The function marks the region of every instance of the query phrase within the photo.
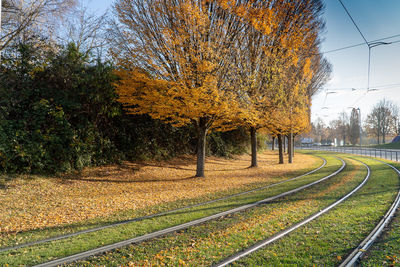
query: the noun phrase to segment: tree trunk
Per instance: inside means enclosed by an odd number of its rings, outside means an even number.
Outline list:
[[[283,136],[283,152],[286,153],[286,136]],[[282,139],[282,136],[281,137]]]
[[[272,150],[275,150],[275,141],[276,137],[274,135],[272,138]]]
[[[297,136],[293,134],[292,139],[292,156],[294,159],[295,155],[295,136]]]
[[[377,139],[378,146],[380,143],[380,130],[378,130]]]
[[[293,135],[291,132],[288,136],[288,162],[291,163],[293,162],[293,148],[292,143],[293,139]]]
[[[283,135],[279,134],[276,136],[278,137],[278,141],[279,155],[279,164],[283,164],[284,163],[283,150],[283,145],[282,136]]]
[[[198,134],[197,155],[197,160],[196,177],[205,177],[204,171],[205,167],[205,155],[206,139],[207,129],[206,125],[206,121],[204,118],[200,118],[198,129]]]
[[[378,131],[378,136],[377,134],[378,138],[378,146],[380,144],[380,140],[381,128],[381,123],[379,118],[378,121],[378,128],[377,126],[378,130],[377,133]]]
[[[257,161],[257,132],[256,128],[252,127],[250,128],[251,140],[251,166],[249,167],[256,167],[258,166]]]

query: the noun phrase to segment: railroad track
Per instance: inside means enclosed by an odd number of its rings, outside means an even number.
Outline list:
[[[209,216],[171,227],[151,233],[140,236],[97,248],[58,259],[46,262],[35,266],[45,267],[56,266],[70,263],[87,258],[88,257],[114,250],[129,245],[145,241],[178,231],[183,230],[196,225],[225,216],[249,209],[275,200],[300,191],[322,182],[340,173],[345,168],[346,164],[341,158],[337,158],[343,163],[340,168],[334,172],[318,180],[302,186],[268,198],[232,209]],[[311,173],[308,173],[303,175],[271,185],[270,186],[274,186],[290,180],[298,179]],[[248,191],[251,192],[257,190],[257,189]],[[236,195],[244,194],[244,192],[238,194]],[[323,161],[325,165],[327,161]],[[318,168],[315,170],[311,172],[317,171]],[[218,200],[213,200],[214,202]]]
[[[360,243],[358,247],[354,249],[346,259],[341,263],[339,267],[345,267],[343,266],[349,267],[358,265],[362,257],[382,233],[385,227],[389,224],[400,205],[400,189],[394,201],[389,209],[380,221],[369,235]],[[374,160],[382,163],[394,169],[400,178],[400,171],[392,165],[382,161],[374,159]]]
[[[313,170],[304,174],[295,177],[279,182],[249,190],[235,194],[229,195],[224,197],[187,206],[163,212],[140,217],[134,218],[127,220],[116,222],[102,226],[88,229],[76,232],[35,241],[21,244],[15,246],[0,248],[0,252],[3,252],[22,248],[45,243],[64,239],[80,235],[98,231],[109,228],[119,226],[130,223],[163,216],[187,209],[193,208],[209,204],[239,196],[270,188],[292,181],[296,180],[314,173],[323,168],[327,163],[326,159],[319,156],[316,156],[323,160],[323,162],[320,166]]]
[[[226,266],[266,246],[283,237],[327,212],[348,198],[365,185],[370,176],[370,168],[364,163],[360,161],[368,170],[368,172],[362,183],[356,187],[356,188],[345,196],[324,209],[314,214],[302,221],[278,233],[271,237],[261,241],[238,253],[233,255],[212,266],[215,267],[221,267]],[[396,211],[400,206],[400,189],[394,201],[389,209],[372,231],[350,254],[338,267],[349,267],[356,266],[359,264],[362,257],[381,234],[386,226],[389,224]],[[392,165],[382,161],[374,159],[374,160],[382,163],[390,167],[397,172],[398,176],[400,177],[400,171]]]
[[[370,167],[363,162],[359,161],[365,166],[367,170],[367,174],[364,179],[359,185],[346,195],[327,207],[303,220],[266,239],[260,241],[244,250],[229,257],[212,266],[214,267],[221,267],[226,266],[254,252],[262,248],[287,235],[292,232],[317,218],[326,213],[347,199],[364,186],[370,177],[371,172]]]

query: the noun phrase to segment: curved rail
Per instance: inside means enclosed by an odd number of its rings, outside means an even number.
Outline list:
[[[239,259],[252,253],[275,241],[283,237],[302,226],[319,217],[344,201],[356,192],[362,187],[363,187],[368,180],[371,172],[369,166],[364,163],[360,161],[367,169],[367,174],[363,181],[355,188],[349,193],[337,201],[325,208],[302,221],[291,226],[267,239],[260,241],[246,249],[236,254],[231,256],[220,262],[212,266],[214,267],[222,267],[227,265],[238,260]]]
[[[305,185],[268,198],[232,209],[209,216],[171,227],[151,233],[140,236],[97,248],[58,259],[49,261],[35,266],[38,267],[51,267],[69,263],[87,258],[88,257],[123,247],[128,245],[145,241],[178,231],[183,230],[196,225],[228,215],[249,209],[262,204],[265,204],[279,198],[298,192],[314,185],[322,182],[338,174],[345,168],[346,164],[341,158],[337,158],[343,163],[337,171],[311,183]]]
[[[385,226],[389,224],[395,213],[397,209],[400,205],[400,189],[395,200],[389,209],[380,221],[373,230],[360,244],[357,248],[353,250],[351,254],[338,266],[342,267],[344,266],[348,267],[357,265],[362,257],[365,253],[372,245],[384,230]],[[390,167],[396,171],[400,178],[400,171],[392,165],[382,161],[374,159]]]
[[[219,201],[239,196],[266,189],[298,179],[316,172],[325,166],[327,163],[326,159],[319,156],[323,161],[322,165],[315,169],[302,175],[298,176],[279,182],[265,186],[260,187],[246,191],[216,199],[187,206],[163,212],[140,217],[134,218],[127,220],[116,222],[102,226],[88,229],[68,234],[62,235],[57,236],[35,241],[17,245],[10,247],[0,248],[0,252],[18,249],[25,247],[31,246],[67,238],[97,231],[126,224],[130,223],[167,215],[176,212],[213,203]]]

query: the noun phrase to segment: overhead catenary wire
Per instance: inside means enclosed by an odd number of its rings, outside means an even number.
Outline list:
[[[385,40],[396,37],[399,35],[395,35],[383,38],[370,42],[369,43],[360,29],[350,13],[346,7],[343,3],[342,0],[338,0],[341,5],[349,17],[355,27],[363,39],[365,43],[350,46],[329,51],[327,52],[331,52],[338,51],[355,47],[360,46],[366,44],[368,48],[368,67],[367,90],[361,97],[357,99],[353,106],[358,103],[361,99],[365,97],[369,91],[373,91],[377,90],[375,89],[370,90],[370,78],[371,56],[371,49],[374,47],[381,45],[386,45],[400,42],[400,40],[398,40],[391,42],[382,42],[380,41]],[[325,105],[327,94],[324,100],[324,105]],[[352,92],[353,90],[355,88],[352,88]]]
[[[369,42],[368,42],[358,26],[345,6],[341,0],[338,0],[353,23],[364,40],[366,45],[369,47],[370,46]]]
[[[348,87],[344,88],[324,88],[324,90],[331,91],[341,91],[350,90],[354,91],[361,90],[365,90],[368,88],[364,87],[357,87],[359,88],[351,87]],[[391,89],[395,87],[400,87],[400,83],[392,83],[394,84],[376,85],[371,87],[376,88],[380,90]]]
[[[330,50],[324,51],[320,53],[321,55],[335,52],[349,49],[365,45],[365,42],[357,44],[356,44],[339,48]],[[381,38],[371,41],[371,43],[374,43],[380,41],[391,39],[400,36],[400,34],[396,34],[398,35],[388,36],[390,37]],[[400,43],[400,40],[398,40],[390,42],[390,44]]]
[[[320,52],[319,55],[322,55],[349,49],[361,46],[367,45],[368,49],[368,79],[366,88],[357,88],[352,87],[348,88],[325,88],[325,92],[346,93],[340,91],[348,90],[355,91],[364,90],[366,89],[366,92],[362,93],[362,95],[358,97],[352,106],[354,106],[367,96],[369,92],[375,91],[386,90],[391,90],[395,89],[400,88],[400,84],[393,84],[374,86],[370,87],[371,49],[377,46],[382,45],[386,45],[400,43],[400,40],[393,40],[394,39],[400,37],[400,34],[397,34],[381,38],[368,42],[368,41],[362,32],[353,18],[349,11],[343,3],[342,0],[338,0],[340,4],[343,8],[346,13],[349,17],[364,41],[364,42],[357,44],[347,46],[330,50]],[[320,110],[326,109],[326,105],[328,93],[326,93],[323,100],[323,104]],[[394,41],[389,41],[391,39]]]

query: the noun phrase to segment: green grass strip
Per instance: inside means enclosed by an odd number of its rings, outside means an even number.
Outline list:
[[[378,162],[363,158],[359,158],[370,166],[372,171],[371,177],[367,184],[352,197],[327,214],[308,224],[278,241],[270,246],[256,252],[247,257],[240,260],[234,264],[242,266],[261,265],[279,266],[293,265],[310,266],[314,265],[321,266],[329,266],[338,265],[373,229],[390,206],[394,199],[399,188],[399,180],[397,174],[389,167]]]
[[[362,258],[360,266],[400,266],[400,210],[398,209],[392,221],[388,226],[386,230],[380,238],[373,245],[368,251],[366,255]],[[400,164],[387,161],[385,161],[394,166],[400,170]]]
[[[331,157],[327,157],[328,163],[323,169],[309,176],[283,184],[279,186],[245,195],[240,196],[211,204],[190,209],[161,217],[154,218],[144,221],[135,222],[120,226],[78,236],[25,248],[0,253],[0,265],[7,263],[11,265],[27,264],[29,265],[41,263],[49,260],[66,256],[116,242],[162,229],[211,215],[223,211],[260,200],[290,190],[317,180],[335,171],[341,166],[341,162],[335,158]]]
[[[234,189],[230,189],[205,195],[201,197],[187,199],[183,199],[158,205],[151,206],[143,209],[122,211],[107,217],[98,218],[77,223],[27,231],[6,235],[0,235],[0,249],[3,248],[10,247],[22,244],[73,233],[93,228],[100,227],[107,225],[134,218],[146,216],[171,210],[204,202],[209,201],[261,187],[267,186],[279,182],[284,181],[292,177],[298,176],[313,170],[322,164],[322,159],[309,168],[291,172],[280,176],[268,177],[265,182],[256,182]],[[320,154],[314,154],[318,156]]]
[[[290,196],[285,197],[274,202],[261,206],[217,220],[193,227],[181,232],[123,248],[73,264],[73,266],[92,265],[122,266],[129,265],[135,266],[148,265],[182,265],[199,266],[210,265],[219,261],[232,254],[245,248],[258,241],[270,236],[316,212],[320,209],[334,202],[357,186],[365,177],[366,172],[357,162],[346,166],[345,172],[334,177],[322,183]]]

